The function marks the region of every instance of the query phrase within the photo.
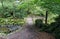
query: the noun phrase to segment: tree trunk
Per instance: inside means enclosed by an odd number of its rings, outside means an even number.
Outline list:
[[[46,24],[47,24],[48,16],[48,11],[46,11],[45,23]]]

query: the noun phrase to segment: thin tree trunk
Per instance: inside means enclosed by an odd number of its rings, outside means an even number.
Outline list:
[[[45,23],[46,24],[47,24],[48,16],[48,11],[46,11]]]

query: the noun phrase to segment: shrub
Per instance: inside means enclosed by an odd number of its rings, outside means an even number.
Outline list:
[[[35,26],[39,28],[39,31],[43,31],[47,32],[47,30],[49,27],[43,23],[43,22],[41,19],[37,19],[35,22]]]
[[[37,19],[35,22],[35,26],[40,28],[44,25],[43,24],[41,19]]]

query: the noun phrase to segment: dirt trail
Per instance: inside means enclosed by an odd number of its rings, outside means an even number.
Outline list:
[[[37,32],[33,29],[35,28],[32,28],[32,25],[26,25],[20,33],[20,39],[55,39],[53,36],[45,32]]]

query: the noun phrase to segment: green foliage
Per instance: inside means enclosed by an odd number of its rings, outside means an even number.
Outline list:
[[[22,24],[24,24],[24,20],[22,19],[17,19],[5,18],[0,18],[0,25],[12,24],[24,25]]]
[[[46,10],[48,10],[54,13],[58,13],[59,15],[60,11],[60,1],[58,0],[38,0],[37,5],[43,7],[41,8],[46,8]]]
[[[3,5],[5,8],[8,7],[6,11],[6,9],[2,9],[1,12],[2,13],[6,13],[2,16],[4,17],[7,16],[5,17],[10,17],[11,16],[10,13],[12,10],[16,16],[14,16],[18,18],[21,17],[19,18],[23,17],[22,18],[28,15],[28,13],[27,15],[28,8],[31,13],[32,14],[41,14],[41,13],[45,14],[45,12],[48,8],[49,12],[58,13],[60,13],[60,7],[59,0],[50,0],[52,1],[48,0],[21,0],[23,1],[19,0],[20,1],[21,1],[18,5],[14,5],[14,1],[16,0],[5,0],[7,1],[3,0],[4,4]],[[0,9],[1,9],[1,8],[0,7]],[[47,8],[47,9],[46,10],[46,8]],[[45,9],[45,10],[44,11],[44,9]],[[18,14],[17,15],[17,13],[18,13]]]

